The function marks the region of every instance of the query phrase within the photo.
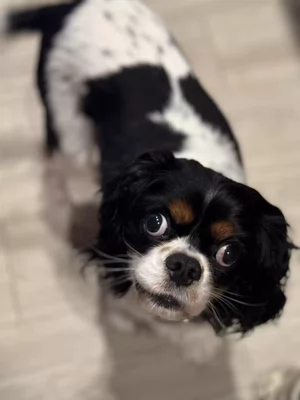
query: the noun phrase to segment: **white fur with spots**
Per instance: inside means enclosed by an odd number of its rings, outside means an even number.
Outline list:
[[[172,89],[171,99],[163,112],[150,114],[148,118],[154,121],[165,122],[186,135],[185,147],[176,156],[194,159],[211,168],[237,181],[243,182],[245,178],[233,144],[225,135],[201,119],[187,102],[181,92],[178,80],[187,76],[191,71],[189,64],[175,44],[161,20],[143,4],[135,0],[87,0],[74,9],[66,19],[63,29],[56,35],[53,46],[47,58],[46,75],[48,99],[54,120],[54,124],[61,140],[63,152],[81,164],[87,163],[93,151],[92,126],[90,122],[79,110],[79,102],[84,92],[84,82],[88,79],[105,76],[112,73],[116,73],[125,67],[147,64],[164,67],[170,80]]]

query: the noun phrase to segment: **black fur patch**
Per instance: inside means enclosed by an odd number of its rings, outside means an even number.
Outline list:
[[[138,156],[147,151],[167,149],[175,152],[181,150],[184,140],[184,135],[171,129],[167,125],[153,123],[148,119],[148,115],[153,112],[162,111],[168,102],[171,91],[168,78],[163,68],[144,65],[131,68],[125,68],[119,73],[103,78],[95,79],[87,82],[88,93],[82,102],[82,109],[94,122],[96,139],[102,155],[101,160],[102,179],[105,183],[122,171],[124,167],[134,161]]]
[[[99,138],[100,147],[102,154],[102,163],[101,167],[102,175],[102,183],[109,181],[116,177],[123,169],[131,163],[147,149],[152,151],[165,149],[174,152],[178,151],[182,148],[184,141],[184,135],[178,132],[172,131],[167,125],[157,124],[144,120],[131,126],[121,126],[113,128],[116,125],[106,126]]]
[[[168,102],[171,93],[171,89],[168,77],[166,73],[162,67],[156,67],[148,65],[138,65],[140,66],[124,68],[121,72],[102,78],[90,80],[86,84],[88,92],[82,103],[84,112],[90,116],[95,120],[104,120],[114,119],[115,117],[122,118],[122,122],[131,124],[135,121],[145,117],[148,114],[155,111],[162,111]]]

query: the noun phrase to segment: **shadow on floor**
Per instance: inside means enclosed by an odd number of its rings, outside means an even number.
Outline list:
[[[291,31],[294,36],[295,41],[298,46],[298,50],[300,51],[300,0],[281,0],[282,6],[285,12],[290,23]]]
[[[232,374],[228,365],[229,355],[229,349],[224,345],[212,361],[202,366],[197,366],[184,362],[177,348],[158,338],[143,332],[133,337],[121,335],[114,332],[110,337],[112,345],[112,350],[116,364],[113,384],[118,400],[136,400],[140,399],[147,400],[183,400],[236,400]]]

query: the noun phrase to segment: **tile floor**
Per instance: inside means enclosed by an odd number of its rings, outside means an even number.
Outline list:
[[[43,134],[41,109],[34,86],[34,70],[38,41],[33,35],[7,40],[1,38],[0,103],[0,332],[0,381],[1,399],[100,399],[104,389],[99,385],[100,377],[108,368],[104,361],[106,348],[101,329],[94,324],[90,304],[93,297],[88,285],[78,278],[70,246],[62,240],[52,226],[64,220],[63,206],[58,214],[49,216],[49,178],[41,152]],[[147,0],[164,17],[174,31],[203,82],[230,118],[243,151],[249,183],[283,209],[293,229],[293,238],[300,244],[300,135],[300,58],[287,10],[295,0]],[[231,399],[252,399],[252,381],[273,366],[300,365],[300,253],[293,255],[288,305],[280,322],[257,330],[254,334],[223,349],[217,360],[203,368],[185,365],[172,347],[143,333],[134,338],[111,333],[116,362],[114,385],[120,399],[199,399],[204,400]],[[28,4],[27,0],[5,1],[10,4]]]

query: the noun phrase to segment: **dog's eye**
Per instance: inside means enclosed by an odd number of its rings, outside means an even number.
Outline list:
[[[219,264],[226,267],[230,266],[235,263],[238,259],[240,255],[241,251],[241,247],[240,247],[239,243],[229,243],[231,244],[226,244],[221,247],[220,247],[215,256],[216,259]]]
[[[145,231],[150,235],[155,237],[159,237],[163,235],[164,235],[168,228],[168,224],[166,218],[161,214],[153,214],[149,216],[148,216],[145,222]]]

